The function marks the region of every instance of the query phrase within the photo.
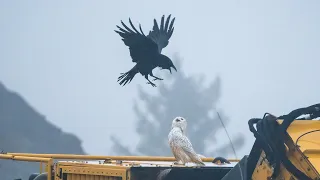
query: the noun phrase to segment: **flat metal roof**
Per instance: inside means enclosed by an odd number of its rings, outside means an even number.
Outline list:
[[[103,162],[105,161],[101,161],[95,160],[97,161],[57,161],[60,162],[72,163],[81,164],[86,164],[99,165],[118,166],[122,166],[141,167],[194,167],[197,165],[193,163],[187,163],[185,166],[181,165],[174,165],[173,162],[163,161],[120,161],[116,161],[114,160],[110,162],[106,163]],[[203,167],[233,167],[238,163],[236,162],[232,162],[229,164],[215,164],[211,162],[204,162],[205,166]]]

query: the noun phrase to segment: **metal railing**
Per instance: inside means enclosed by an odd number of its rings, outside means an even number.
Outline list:
[[[4,159],[11,160],[20,161],[35,162],[39,162],[40,164],[40,172],[42,172],[43,164],[44,163],[46,163],[46,171],[48,174],[47,180],[51,180],[52,173],[52,169],[51,168],[53,164],[53,158],[39,157],[30,156],[16,155],[10,154],[6,153],[8,154],[0,154],[0,159]]]

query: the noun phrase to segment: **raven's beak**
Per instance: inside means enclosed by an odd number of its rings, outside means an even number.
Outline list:
[[[177,71],[177,70],[175,66],[173,64],[172,68],[175,69],[176,73]],[[171,67],[170,69],[170,74],[171,72]]]

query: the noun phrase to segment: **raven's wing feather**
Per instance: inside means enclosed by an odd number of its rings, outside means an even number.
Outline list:
[[[115,30],[115,32],[119,34],[121,36],[123,41],[125,45],[129,47],[130,50],[130,54],[132,58],[132,61],[137,63],[139,62],[146,61],[150,61],[149,57],[153,55],[151,54],[158,53],[158,48],[157,44],[146,36],[145,35],[142,30],[141,25],[139,25],[140,32],[136,29],[132,23],[131,19],[129,17],[129,22],[132,28],[133,29],[131,29],[121,21],[121,23],[124,28],[118,26],[116,27],[120,30]]]
[[[151,30],[147,36],[147,37],[151,39],[158,45],[158,50],[160,54],[162,50],[162,49],[166,47],[167,46],[172,35],[174,30],[173,23],[174,25],[175,18],[173,18],[170,24],[169,26],[169,24],[171,16],[171,13],[167,18],[165,23],[164,25],[164,20],[165,16],[163,15],[161,19],[160,29],[157,22],[155,18],[154,21],[154,23],[152,31]]]

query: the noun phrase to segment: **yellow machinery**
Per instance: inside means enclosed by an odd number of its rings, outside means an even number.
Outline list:
[[[0,154],[0,159],[5,159],[40,162],[40,172],[43,172],[42,164],[46,164],[43,175],[35,174],[31,175],[29,180],[167,180],[171,179],[178,180],[247,180],[269,180],[273,179],[280,180],[320,180],[320,120],[311,120],[320,117],[320,103],[309,107],[297,109],[287,115],[276,117],[267,113],[261,118],[250,119],[248,123],[250,132],[251,131],[256,139],[251,150],[250,154],[244,157],[240,160],[226,160],[222,158],[202,158],[206,165],[203,167],[196,167],[191,164],[185,166],[173,165],[175,158],[169,157],[106,156],[76,155],[58,154],[41,154],[19,153],[10,153]],[[298,118],[302,115],[308,115],[308,117],[302,118]],[[215,160],[220,160],[222,164],[217,164]]]
[[[289,113],[289,114],[277,117],[267,113],[261,118],[254,118],[249,120],[249,129],[254,135],[256,140],[249,155],[244,157],[222,180],[240,179],[269,180],[273,179],[280,180],[316,180],[320,179],[319,171],[320,167],[319,154],[320,156],[320,122],[317,120],[311,120],[320,117],[320,104],[316,104],[311,106],[297,109]],[[303,115],[307,117],[298,118]]]
[[[0,158],[25,161],[41,162],[40,171],[42,171],[42,163],[46,163],[45,173],[41,174],[32,174],[29,179],[36,180],[139,180],[159,179],[158,177],[161,172],[168,169],[173,168],[172,173],[186,175],[194,179],[198,179],[195,177],[209,177],[216,176],[216,178],[221,179],[225,174],[231,170],[238,161],[236,160],[227,160],[228,164],[220,164],[212,163],[213,158],[204,158],[206,166],[205,168],[198,168],[191,165],[181,166],[176,165],[173,167],[174,158],[170,157],[124,156],[102,156],[82,155],[60,154],[42,154],[20,153],[8,153],[0,155]],[[222,161],[226,161],[224,158],[216,158],[216,160]]]

